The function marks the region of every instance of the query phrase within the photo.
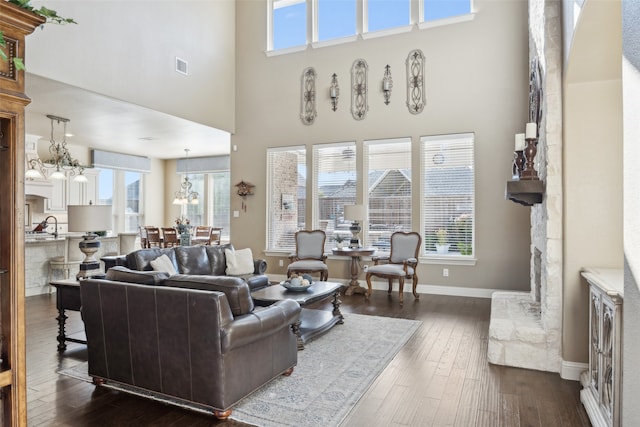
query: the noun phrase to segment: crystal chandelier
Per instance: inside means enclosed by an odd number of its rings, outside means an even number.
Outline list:
[[[62,180],[66,179],[66,170],[73,177],[73,182],[88,182],[84,172],[85,166],[80,164],[78,160],[71,157],[66,145],[66,125],[69,119],[52,115],[46,115],[51,121],[51,133],[49,151],[52,157],[44,162],[37,158],[29,160],[29,168],[25,174],[26,179],[45,178],[45,169],[56,169],[49,176],[50,179]],[[60,143],[56,142],[54,138],[54,120],[58,125],[63,122],[63,137]]]
[[[185,149],[186,157],[186,173],[180,187],[180,190],[175,193],[175,197],[173,201],[173,205],[182,205],[191,204],[195,205],[199,204],[198,193],[192,190],[192,184],[190,180],[188,175],[189,171],[188,166],[189,149]]]

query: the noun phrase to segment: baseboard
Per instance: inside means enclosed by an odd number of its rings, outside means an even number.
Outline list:
[[[498,289],[474,288],[451,286],[434,285],[418,284],[417,288],[417,292],[421,294],[428,294],[452,296],[470,297],[479,298],[490,298],[494,292],[499,291]],[[381,281],[372,281],[372,288],[375,290],[388,290],[388,283]],[[269,274],[270,281],[279,282],[286,279],[286,275],[279,275]],[[347,283],[348,279],[340,278],[329,278],[328,281]],[[411,283],[406,281],[404,289],[404,293],[411,293]],[[360,281],[361,285],[366,287],[366,283],[362,278]],[[397,281],[393,286],[397,292]]]
[[[574,362],[562,360],[561,365],[561,370],[560,375],[562,379],[569,380],[579,381],[581,375],[584,371],[588,370],[588,364],[586,363]]]

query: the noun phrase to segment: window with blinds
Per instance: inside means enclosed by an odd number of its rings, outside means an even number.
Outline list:
[[[307,205],[306,190],[307,171],[306,166],[306,147],[288,147],[286,148],[272,148],[267,150],[267,182],[268,191],[267,198],[268,202],[267,211],[267,250],[295,250],[295,232],[305,228],[305,218]]]
[[[474,247],[475,192],[474,155],[474,133],[432,136],[421,137],[423,196],[422,206],[424,253],[428,255],[467,256],[473,255]]]
[[[390,236],[395,231],[411,231],[411,142],[410,138],[393,139],[369,141],[364,141],[364,161],[366,173],[366,200],[368,220],[368,227],[365,239],[366,245],[375,247],[384,252],[388,252],[390,248]]]
[[[340,236],[347,240],[352,236],[349,228],[351,221],[344,221],[344,205],[351,205],[355,203],[356,197],[356,147],[355,142],[315,145],[313,149],[313,187],[314,213],[313,218],[314,228],[324,230],[326,234],[325,248],[328,250],[335,245],[336,236]]]

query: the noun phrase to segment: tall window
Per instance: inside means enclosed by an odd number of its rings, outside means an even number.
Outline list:
[[[329,40],[349,36],[356,34],[356,0],[317,0],[318,4],[318,41]]]
[[[272,45],[273,49],[282,49],[297,46],[302,46],[307,43],[306,36],[306,31],[307,9],[305,0],[272,0]]]
[[[139,226],[141,225],[142,205],[142,195],[141,186],[142,174],[138,172],[125,171],[124,174],[126,199],[125,212],[125,232],[133,232],[138,231]]]
[[[381,30],[408,25],[410,24],[410,0],[367,0],[368,20],[368,31],[374,31]]]
[[[364,157],[366,172],[367,204],[368,208],[368,223],[367,244],[376,247],[384,251],[388,251],[390,246],[390,236],[395,231],[411,231],[411,141],[408,137],[399,139],[370,141],[364,141]]]
[[[345,239],[351,237],[351,232],[349,231],[350,221],[344,222],[344,204],[354,204],[356,199],[356,147],[354,142],[344,143],[316,145],[313,149],[313,175],[314,183],[313,187],[314,215],[314,228],[324,230],[327,237],[325,244],[327,248],[331,248],[333,240],[339,235]]]
[[[471,0],[423,0],[423,21],[431,21],[471,13]]]
[[[198,196],[199,204],[188,204],[182,205],[183,210],[182,215],[185,215],[190,220],[190,224],[195,226],[200,225],[209,225],[205,213],[205,208],[206,206],[204,201],[208,199],[205,196],[205,182],[206,174],[187,174],[192,185],[191,190],[197,192],[199,197]],[[180,174],[181,183],[184,179],[184,174]]]
[[[275,148],[267,150],[268,205],[267,210],[267,249],[276,250],[288,249],[295,250],[295,232],[305,228],[306,204],[306,181],[307,177],[306,160],[306,147],[288,147],[286,148]]]
[[[474,248],[475,195],[474,152],[474,135],[471,133],[421,137],[422,159],[423,201],[422,205],[424,251],[427,255],[472,256]]]
[[[113,212],[116,220],[114,222],[114,233],[123,232],[137,232],[141,224],[143,215],[142,194],[142,187],[141,183],[143,174],[138,172],[116,170],[104,168],[100,168],[98,178],[98,204],[109,204],[113,206]]]
[[[222,239],[226,240],[230,240],[230,176],[229,171],[225,171],[209,174],[208,196],[207,199],[209,224],[215,227],[222,227]]]

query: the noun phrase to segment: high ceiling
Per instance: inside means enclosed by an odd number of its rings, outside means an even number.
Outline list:
[[[26,108],[25,122],[26,134],[38,135],[48,141],[51,137],[51,121],[45,116],[52,115],[68,118],[67,131],[73,137],[67,137],[67,142],[71,147],[75,145],[110,151],[163,159],[181,158],[185,156],[185,149],[191,149],[190,156],[195,157],[229,154],[230,134],[224,131],[111,98],[35,75],[27,72],[26,79],[26,92],[32,101]],[[62,128],[55,124],[54,133],[56,141],[61,140]]]

